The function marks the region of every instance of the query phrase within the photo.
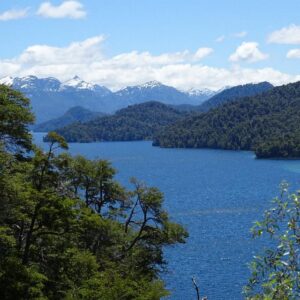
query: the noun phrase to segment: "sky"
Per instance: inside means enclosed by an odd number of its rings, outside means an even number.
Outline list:
[[[223,87],[254,82],[269,81],[275,85],[279,85],[300,80],[300,0],[155,0],[48,0],[1,0],[0,5],[0,34],[2,38],[0,50],[0,77],[35,75],[39,77],[55,77],[63,81],[78,75],[84,80],[106,86],[114,90],[130,85],[135,85],[154,80],[173,86],[182,90],[207,88],[217,90]]]

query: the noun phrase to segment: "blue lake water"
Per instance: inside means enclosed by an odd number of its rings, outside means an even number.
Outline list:
[[[117,179],[128,187],[130,177],[136,177],[150,185],[158,187],[165,195],[165,207],[173,219],[185,226],[189,232],[190,236],[186,244],[174,246],[165,250],[165,256],[168,263],[168,272],[162,275],[172,293],[170,299],[181,300],[195,299],[195,293],[190,277],[195,276],[200,286],[201,294],[208,296],[208,299],[243,299],[242,288],[250,274],[247,264],[263,245],[252,240],[249,231],[254,221],[260,219],[264,210],[271,206],[270,200],[278,194],[280,181],[285,180],[290,183],[292,191],[300,188],[300,161],[256,160],[252,152],[240,152],[216,150],[161,149],[151,146],[151,142],[105,142],[107,143],[70,144],[70,153],[74,154],[80,154],[90,158],[108,159],[118,171]],[[42,134],[38,133],[34,135],[37,144],[45,146],[42,141]]]

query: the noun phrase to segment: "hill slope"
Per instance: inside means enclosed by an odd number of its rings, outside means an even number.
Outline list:
[[[266,92],[273,88],[273,85],[267,82],[260,82],[262,83],[254,84],[249,84],[241,85],[223,90],[223,91],[212,97],[199,106],[195,109],[201,111],[205,112],[213,108],[215,108],[219,106],[228,102],[233,101],[239,98],[247,97],[251,96],[255,96],[264,92]]]
[[[240,101],[230,102],[208,112],[185,118],[174,124],[162,130],[155,136],[153,145],[166,147],[201,148],[214,148],[240,150],[254,150],[257,156],[262,158],[271,157],[300,157],[300,82],[274,88],[268,92],[254,97],[247,97]]]
[[[164,104],[153,101],[134,105],[124,109],[119,110],[115,115],[99,118],[93,120],[82,124],[82,123],[73,124],[63,128],[55,130],[69,142],[81,142],[104,141],[127,141],[151,139],[157,130],[178,120],[183,117],[183,114]]]
[[[73,107],[67,111],[64,115],[58,118],[47,121],[46,122],[35,125],[33,130],[36,132],[44,132],[53,131],[59,128],[64,127],[73,123],[78,122],[86,122],[96,118],[105,116],[106,114],[99,112],[93,112],[80,106],[75,106],[77,107]]]

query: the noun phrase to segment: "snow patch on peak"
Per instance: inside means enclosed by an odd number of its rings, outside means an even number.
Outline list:
[[[158,81],[154,80],[152,81],[150,81],[145,83],[141,85],[138,86],[141,88],[154,88],[160,86],[162,86],[162,83]]]
[[[14,79],[14,78],[10,76],[7,76],[0,79],[0,84],[6,85],[9,86],[13,85]]]
[[[210,96],[215,94],[215,92],[206,88],[202,89],[198,89],[193,88],[189,89],[186,93],[191,96]]]
[[[70,87],[73,88],[83,90],[95,90],[97,87],[97,85],[90,83],[87,82],[83,80],[78,76],[77,75],[72,78],[72,79],[65,81],[62,85],[62,89]]]
[[[38,78],[38,77],[31,75],[30,75],[23,77],[19,78],[15,78],[18,79],[24,82],[31,82],[39,79]]]

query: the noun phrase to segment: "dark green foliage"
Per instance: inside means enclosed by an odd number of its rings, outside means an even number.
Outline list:
[[[299,192],[295,194],[289,194],[287,183],[281,184],[281,195],[273,200],[274,207],[264,212],[264,219],[260,222],[256,222],[252,230],[254,237],[262,237],[266,235],[272,239],[274,247],[270,249],[265,250],[262,255],[256,256],[251,264],[252,275],[247,286],[245,288],[245,292],[247,299],[270,299],[279,300],[300,299],[300,277],[299,273],[300,263],[299,259],[300,241],[299,237],[300,233],[300,197]]]
[[[28,125],[32,124],[34,120],[33,116],[29,109],[30,109],[30,105],[29,100],[20,93],[4,85],[0,85],[0,143],[4,144],[6,148],[10,150],[18,153],[31,148],[31,135],[29,134]]]
[[[93,112],[85,108],[78,106],[77,106],[70,109],[62,116],[58,118],[50,120],[40,124],[35,125],[34,127],[34,131],[39,132],[44,132],[53,131],[59,128],[67,126],[76,122],[86,122],[96,118],[105,116],[106,114],[99,112]]]
[[[284,134],[286,135],[271,137],[267,140],[259,144],[255,149],[255,151],[257,158],[271,158],[269,157],[278,158],[300,158],[300,132],[298,129],[293,132]]]
[[[226,104],[218,108],[210,110],[209,112],[188,117],[164,129],[155,136],[154,144],[163,147],[204,148],[213,148],[239,150],[255,150],[258,158],[275,157],[299,157],[300,140],[299,136],[300,130],[300,82],[295,83],[275,88],[268,92],[254,97],[249,97]]]
[[[204,112],[217,107],[228,102],[236,100],[239,98],[254,96],[261,94],[270,90],[273,88],[273,85],[267,82],[260,82],[262,83],[254,84],[247,84],[234,87],[226,89],[206,101],[195,109],[196,110]]]
[[[152,139],[153,135],[158,129],[176,121],[184,115],[173,108],[161,103],[152,101],[141,104],[129,106],[129,107],[118,111],[115,115],[96,119],[86,123],[81,123],[73,124],[64,128],[58,129],[57,132],[65,138],[69,142],[81,142],[104,141],[131,141]]]
[[[80,156],[72,157],[68,153],[55,154],[58,149],[68,149],[64,139],[56,133],[50,132],[48,136],[49,148],[46,152],[34,147],[31,156],[26,159],[21,159],[6,150],[6,144],[0,146],[0,299],[6,300],[49,299],[78,299],[129,300],[134,299],[157,300],[168,294],[159,275],[165,264],[163,257],[163,247],[174,244],[186,242],[187,232],[179,225],[170,221],[167,213],[163,208],[163,194],[155,188],[149,187],[132,179],[133,189],[128,191],[114,179],[115,171],[108,161],[100,160],[91,161]]]

